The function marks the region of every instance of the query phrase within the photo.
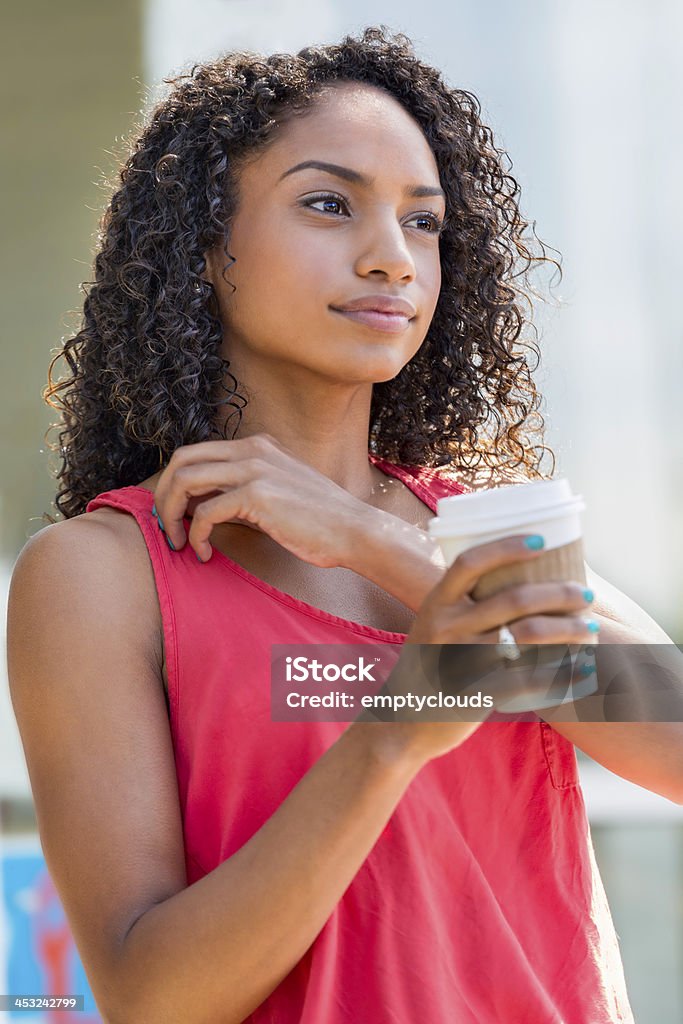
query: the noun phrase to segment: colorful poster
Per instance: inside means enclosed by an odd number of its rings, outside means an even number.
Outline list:
[[[0,994],[7,996],[83,996],[83,1010],[57,1009],[12,1009],[11,1000],[2,1020],[21,1021],[25,1024],[103,1024],[98,1011],[59,898],[47,869],[38,839],[15,839],[4,837],[0,849],[0,883],[2,887],[2,905],[0,911],[0,952],[2,956],[2,969],[0,973]]]

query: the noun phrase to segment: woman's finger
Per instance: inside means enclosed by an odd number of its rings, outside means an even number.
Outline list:
[[[196,508],[187,539],[202,561],[209,559],[212,552],[209,539],[215,524],[240,520],[245,524],[258,528],[259,504],[262,500],[262,492],[263,484],[261,480],[251,479],[243,485],[222,493],[215,497],[201,502]]]
[[[460,627],[469,633],[479,633],[498,628],[504,624],[509,625],[516,620],[540,613],[567,612],[589,610],[594,595],[579,581],[548,582],[530,582],[505,588],[490,597],[480,601],[472,602],[459,618]]]
[[[183,520],[186,516],[196,517],[198,508],[212,498],[220,495],[224,490],[243,486],[258,479],[264,479],[273,472],[273,467],[259,457],[243,458],[228,462],[224,461],[194,462],[177,468],[170,474],[162,493],[159,487],[155,494],[155,507],[161,524],[176,551],[185,544],[186,536]],[[212,524],[229,520],[219,519]]]
[[[270,435],[262,432],[243,438],[228,440],[219,440],[200,442],[179,446],[172,454],[163,473],[199,462],[220,462],[257,456],[266,459],[287,453],[281,444]]]
[[[543,553],[542,540],[535,535],[520,534],[507,537],[471,547],[460,554],[447,570],[435,589],[438,594],[438,601],[448,604],[455,603],[472,590],[482,575],[501,566],[520,561],[532,560]]]
[[[516,643],[522,645],[555,644],[565,645],[574,644],[578,645],[589,644],[593,645],[598,643],[598,633],[590,628],[589,623],[596,621],[589,616],[573,616],[535,615],[512,622],[508,627]],[[479,635],[479,642],[498,643],[498,628]]]

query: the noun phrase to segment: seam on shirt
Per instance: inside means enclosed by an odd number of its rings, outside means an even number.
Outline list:
[[[223,556],[217,548],[208,563],[218,554],[217,564],[222,565],[245,582],[253,586],[285,607],[292,609],[316,621],[322,620],[339,628],[343,628],[356,635],[366,637],[370,636],[378,642],[384,643],[403,644],[406,635],[392,631],[384,631],[360,623],[353,625],[351,620],[346,620],[322,609],[302,607],[305,603],[294,597],[283,592],[279,592],[264,581],[252,575],[245,575],[238,570],[243,569],[238,563],[234,565]]]
[[[186,847],[187,858],[205,875],[209,874],[209,872],[198,860],[193,854],[189,852]]]
[[[580,780],[576,776],[565,782],[561,781],[562,772],[561,766],[557,761],[558,751],[557,747],[558,739],[557,734],[550,735],[551,725],[544,721],[540,721],[542,745],[551,783],[556,790],[574,790],[580,787]],[[572,768],[572,776],[576,775],[576,769]]]

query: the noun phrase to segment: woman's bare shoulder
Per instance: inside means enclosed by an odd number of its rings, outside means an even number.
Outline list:
[[[64,602],[59,614],[67,618],[77,602],[68,602],[69,595],[78,592],[81,597],[91,598],[94,608],[104,609],[104,596],[110,613],[115,613],[117,608],[135,610],[135,622],[160,670],[163,664],[163,650],[160,612],[153,573],[144,538],[133,515],[108,507],[103,507],[46,526],[31,537],[20,551],[12,572],[12,585],[16,587],[23,579],[27,586],[49,595],[58,593]]]
[[[125,572],[128,579],[136,579],[145,575],[140,571],[143,566],[140,556],[145,553],[146,547],[144,539],[134,516],[109,506],[105,506],[64,520],[52,523],[31,536],[20,552],[16,563],[17,567],[30,559],[57,568],[67,574],[73,571],[82,572],[92,565],[94,573],[104,570],[108,573]]]

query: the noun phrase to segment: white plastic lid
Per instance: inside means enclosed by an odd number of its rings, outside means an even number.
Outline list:
[[[584,510],[585,506],[581,495],[573,495],[568,479],[558,478],[484,489],[468,494],[461,494],[439,499],[437,503],[437,517],[428,522],[428,532],[435,537],[458,535],[474,535],[504,530],[513,532],[537,520],[548,520],[570,516]]]

